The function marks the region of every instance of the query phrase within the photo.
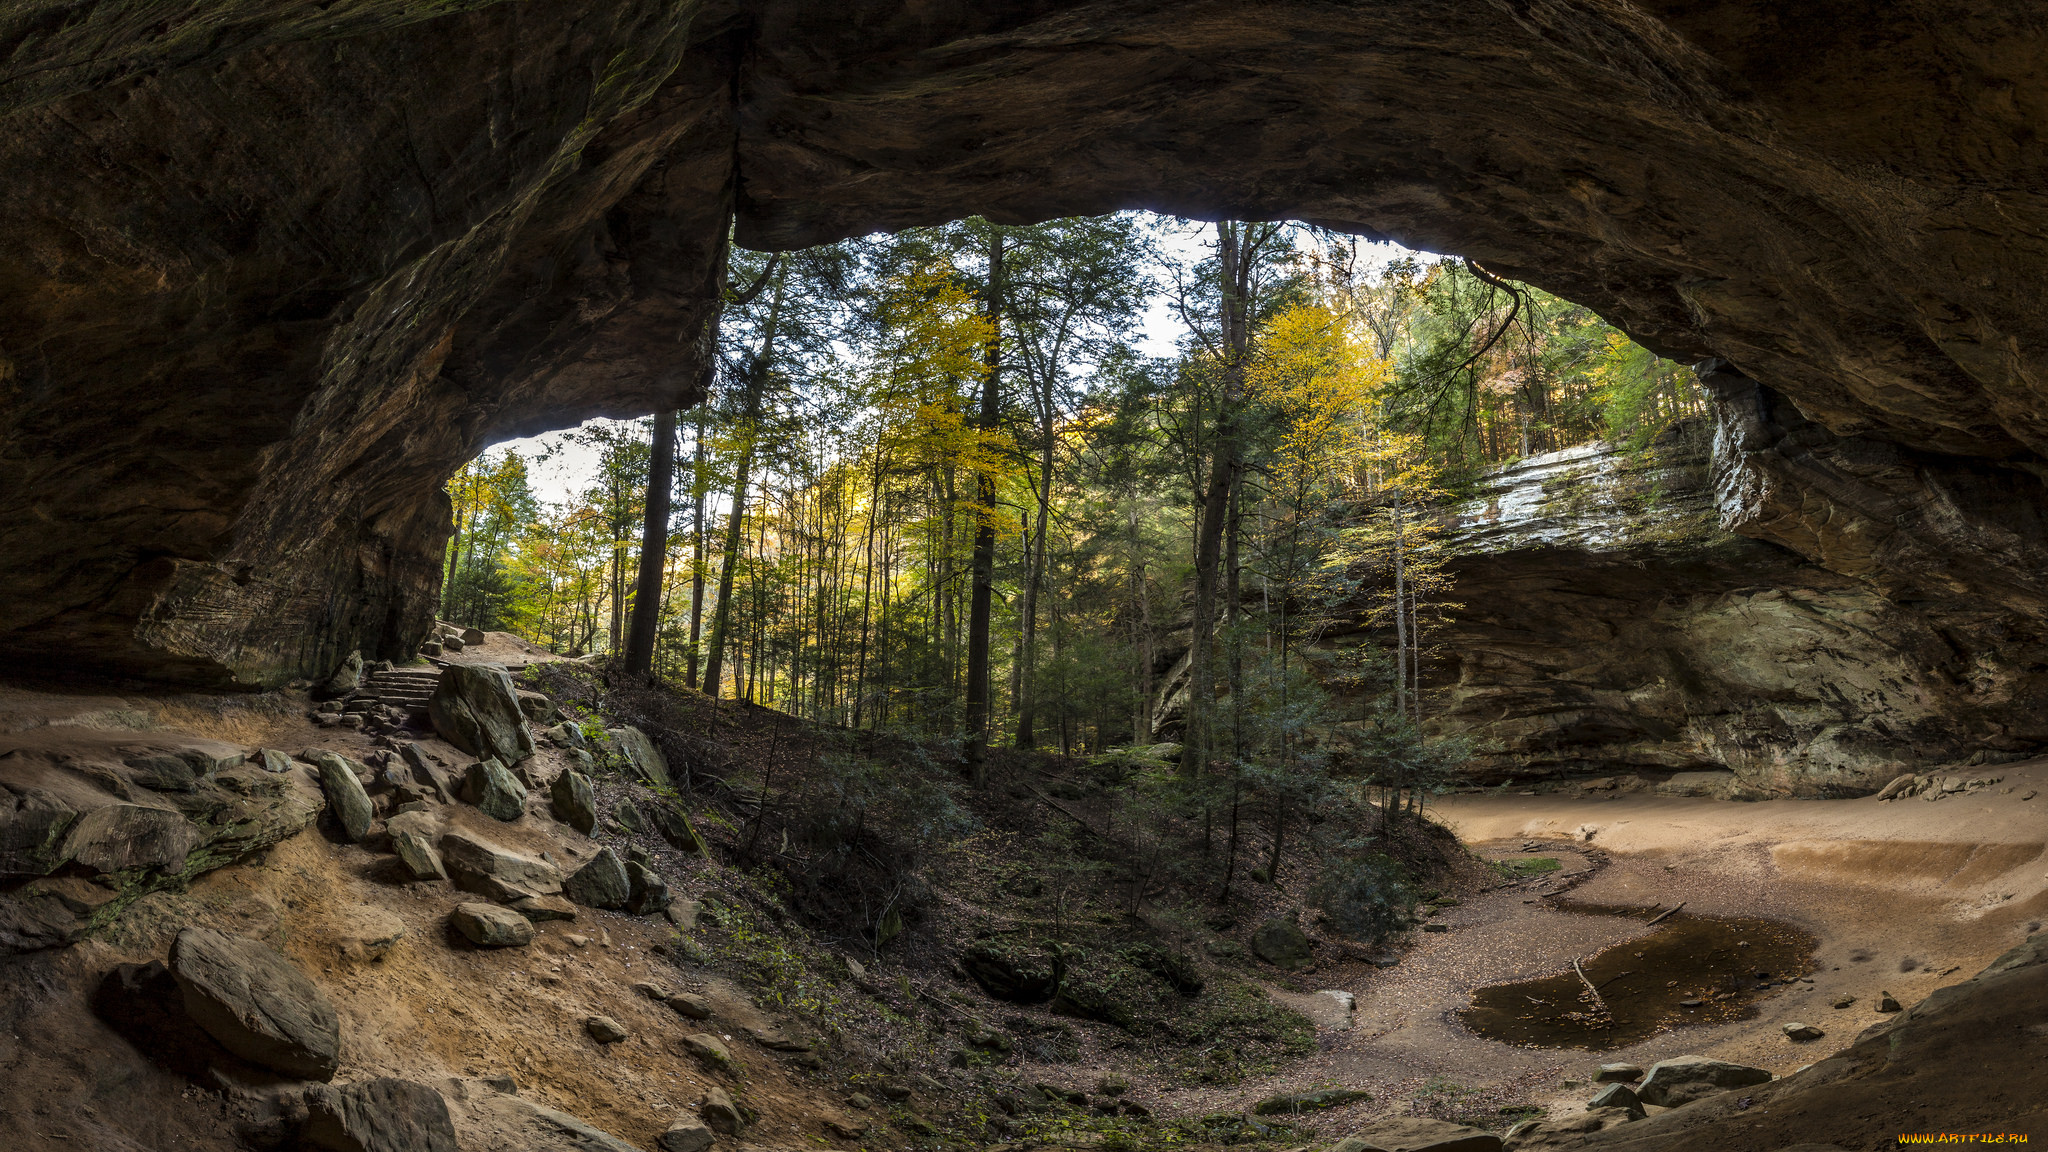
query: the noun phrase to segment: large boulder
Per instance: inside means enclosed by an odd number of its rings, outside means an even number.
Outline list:
[[[1282,969],[1294,970],[1306,967],[1312,959],[1309,940],[1296,921],[1290,917],[1275,917],[1261,924],[1250,939],[1254,954]]]
[[[440,852],[434,847],[437,834],[434,819],[423,812],[405,812],[393,817],[386,825],[391,847],[410,876],[417,881],[446,879],[448,874]]]
[[[651,786],[671,786],[672,780],[666,759],[651,739],[639,729],[631,726],[624,726],[607,732],[626,772]]]
[[[1024,1004],[1040,1003],[1051,999],[1059,986],[1059,961],[1053,952],[1008,941],[993,940],[978,943],[965,950],[959,957],[960,967],[989,995],[995,999]]]
[[[453,1124],[444,1098],[434,1089],[414,1082],[392,1078],[382,1078],[341,1086],[319,1084],[307,1089],[304,1099],[309,1114],[300,1133],[303,1145],[332,1152],[460,1152]]]
[[[173,874],[183,870],[189,856],[204,839],[203,831],[179,812],[151,806],[124,803],[107,805],[87,811],[70,827],[60,852],[61,857],[106,875],[136,869],[154,869]]]
[[[563,770],[550,786],[550,800],[551,810],[557,819],[587,836],[595,829],[596,811],[592,782],[588,776],[573,770]]]
[[[535,748],[509,674],[501,666],[451,664],[442,675],[427,706],[437,733],[451,744],[482,759],[496,759],[503,764],[515,764],[533,755]]]
[[[323,789],[340,828],[350,841],[359,842],[367,836],[374,819],[374,809],[360,778],[360,767],[353,761],[329,750],[313,749],[305,752],[305,758],[316,766]]]
[[[515,821],[524,814],[528,790],[499,760],[492,758],[471,764],[467,771],[463,793],[464,799],[495,819],[507,822]]]
[[[629,888],[625,909],[633,915],[646,915],[660,913],[666,909],[670,901],[670,889],[664,877],[637,861],[631,861],[626,866]]]
[[[563,892],[563,880],[559,870],[545,861],[509,850],[469,833],[456,831],[443,835],[440,845],[442,859],[449,874],[459,888],[508,904],[527,897],[557,894]]]
[[[171,948],[169,967],[182,992],[187,1013],[228,1050],[249,1061],[295,1078],[324,1081],[332,1078],[338,1066],[340,1034],[338,1016],[328,996],[281,954],[260,941],[193,926],[180,932]]]
[[[625,908],[632,894],[632,883],[624,864],[610,847],[604,847],[561,885],[561,892],[572,901],[590,907],[609,909]]]
[[[1774,1078],[1767,1070],[1696,1056],[1682,1056],[1654,1064],[1635,1091],[1636,1097],[1644,1104],[1666,1107],[1675,1107],[1722,1091],[1767,1083]]]
[[[64,860],[65,832],[80,815],[65,803],[43,789],[25,787],[18,791],[0,787],[0,878],[44,875],[56,869]]]

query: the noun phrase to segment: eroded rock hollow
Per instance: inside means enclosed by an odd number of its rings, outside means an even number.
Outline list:
[[[2041,6],[1624,2],[1443,4],[800,3],[243,3],[154,22],[119,4],[31,0],[0,15],[0,625],[11,651],[87,669],[192,683],[266,684],[329,671],[345,654],[406,655],[429,627],[447,518],[440,483],[492,439],[688,401],[702,385],[727,240],[775,250],[975,213],[1013,222],[1139,206],[1210,217],[1298,218],[1453,253],[1588,304],[1665,355],[1718,362],[1717,514],[1722,523],[1933,629],[1968,617],[1975,636],[2030,634],[2048,610],[2041,482],[2048,439],[2047,324],[2037,306],[2048,218],[2043,194]]]

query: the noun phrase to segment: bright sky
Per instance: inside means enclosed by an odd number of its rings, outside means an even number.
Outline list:
[[[571,429],[507,441],[490,447],[492,451],[513,450],[528,460],[530,490],[543,502],[560,503],[571,499],[592,483],[597,467],[598,449],[564,440]],[[1154,295],[1142,316],[1136,347],[1146,356],[1169,357],[1177,354],[1182,327],[1170,296],[1165,291]],[[1168,258],[1190,264],[1206,256],[1214,242],[1211,228],[1162,228],[1158,238]],[[1394,244],[1360,244],[1360,274],[1371,278],[1392,261],[1407,256],[1432,257]],[[541,463],[542,454],[553,448],[553,457]]]

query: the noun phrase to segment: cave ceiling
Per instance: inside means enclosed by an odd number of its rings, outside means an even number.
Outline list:
[[[1943,540],[2021,557],[1999,578],[2039,602],[2039,509],[2024,515],[2048,440],[2047,320],[2039,306],[2048,233],[2041,128],[2048,123],[2048,6],[2031,3],[1492,2],[1272,3],[538,3],[258,0],[177,6],[25,1],[0,18],[0,623],[18,652],[160,679],[259,684],[317,671],[349,651],[408,653],[430,620],[447,517],[438,486],[461,461],[495,439],[689,400],[703,387],[728,227],[745,247],[783,249],[976,214],[1011,223],[1137,207],[1206,218],[1293,218],[1463,256],[1587,304],[1665,355],[1718,362],[1753,412],[1730,450],[1753,464],[1736,526],[1804,552],[1851,553],[1828,529],[1861,516],[1884,540],[1854,540],[1858,577],[1961,596],[1975,585],[1942,563]],[[1925,493],[1968,490],[2001,507],[1960,510]]]

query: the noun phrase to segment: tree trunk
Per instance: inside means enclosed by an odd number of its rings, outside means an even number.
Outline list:
[[[1223,352],[1209,471],[1196,544],[1196,592],[1192,628],[1186,734],[1181,770],[1188,779],[1199,774],[1215,751],[1213,730],[1215,691],[1214,641],[1223,538],[1238,470],[1235,422],[1245,340],[1240,225],[1226,221],[1218,225],[1221,286],[1219,312],[1220,341]]]
[[[1049,376],[1042,382],[1039,396],[1041,446],[1039,483],[1037,487],[1037,526],[1031,546],[1022,613],[1019,664],[1018,722],[1015,746],[1021,750],[1035,746],[1034,713],[1036,705],[1034,680],[1037,606],[1044,574],[1047,528],[1054,457],[1052,399],[1052,384]]]
[[[699,405],[693,457],[692,484],[693,547],[690,618],[686,686],[697,689],[700,666],[700,647],[706,559],[705,508],[705,452],[704,437],[709,405]]]
[[[786,279],[785,273],[778,267],[775,273],[774,292],[762,334],[761,346],[748,372],[743,402],[740,457],[736,470],[729,521],[725,537],[718,592],[711,629],[703,691],[715,697],[721,693],[724,653],[731,613],[731,601],[738,557],[744,543],[743,519],[757,439],[763,400],[771,370]]]
[[[666,562],[674,467],[677,414],[673,409],[664,409],[656,414],[646,499],[641,550],[625,664],[627,674],[648,674],[651,670],[660,612],[662,581]]]
[[[990,715],[990,627],[995,539],[996,488],[994,475],[982,470],[975,477],[978,513],[972,564],[972,587],[969,613],[964,753],[968,775],[976,788],[987,784],[985,755]],[[992,326],[984,356],[985,375],[976,426],[985,434],[996,429],[999,416],[1000,329],[1003,261],[1003,235],[995,231],[990,237],[987,312]]]

